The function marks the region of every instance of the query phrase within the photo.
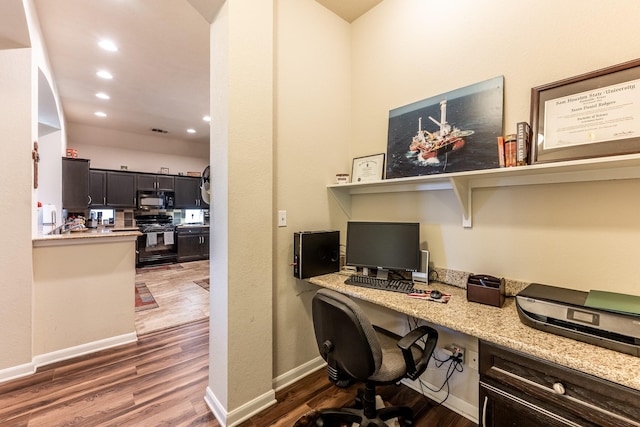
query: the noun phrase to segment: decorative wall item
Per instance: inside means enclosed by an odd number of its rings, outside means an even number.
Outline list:
[[[497,137],[503,134],[503,109],[504,77],[500,76],[391,110],[389,114],[386,179],[499,167]]]
[[[385,153],[381,153],[379,154],[355,158],[353,159],[352,168],[353,183],[364,182],[370,182],[383,180]]]
[[[533,88],[531,99],[531,120],[534,138],[532,154],[534,163],[539,163],[640,152],[640,58],[628,62]]]

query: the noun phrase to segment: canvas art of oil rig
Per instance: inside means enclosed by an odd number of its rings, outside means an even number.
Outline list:
[[[441,161],[440,157],[454,151],[461,149],[465,144],[465,137],[474,133],[474,130],[462,130],[449,124],[446,119],[446,114],[447,102],[445,98],[440,103],[441,116],[439,121],[430,116],[429,119],[439,126],[439,130],[432,132],[422,128],[422,116],[418,121],[418,132],[412,139],[409,150],[413,155],[417,155],[418,160],[423,164],[439,165]]]

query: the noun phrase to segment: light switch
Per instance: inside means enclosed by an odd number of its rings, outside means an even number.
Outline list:
[[[286,227],[287,225],[287,214],[286,210],[279,210],[278,213],[278,227]]]

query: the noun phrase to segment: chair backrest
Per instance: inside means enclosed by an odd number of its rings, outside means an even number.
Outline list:
[[[373,326],[357,304],[346,296],[328,289],[320,289],[314,297],[312,303],[312,311],[315,334],[320,353],[327,362],[329,366],[337,369],[358,380],[363,381],[379,370],[382,362],[382,350]]]

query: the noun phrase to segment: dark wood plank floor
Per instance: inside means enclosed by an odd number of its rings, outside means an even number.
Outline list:
[[[46,426],[220,426],[206,406],[204,396],[208,381],[208,319],[144,335],[137,342],[45,367],[32,376],[0,384],[0,425],[21,427]],[[290,426],[302,415],[316,408],[342,406],[352,403],[356,387],[338,389],[330,384],[322,370],[275,394],[279,403],[242,423],[243,427]],[[413,407],[417,416],[416,427],[434,426],[471,427],[475,424],[443,407],[438,406],[406,387],[388,386],[378,389],[384,400],[393,404],[399,402]]]

